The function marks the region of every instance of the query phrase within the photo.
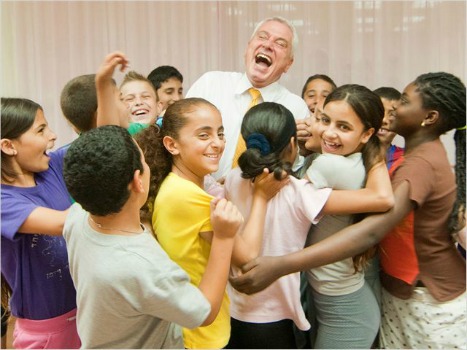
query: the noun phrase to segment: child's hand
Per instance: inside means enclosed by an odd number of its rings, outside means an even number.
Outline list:
[[[270,174],[268,169],[265,168],[262,174],[256,177],[254,183],[254,195],[264,198],[267,201],[273,197],[286,185],[290,182],[289,176],[285,176],[281,181],[274,179],[274,174]]]
[[[108,80],[112,79],[112,77],[117,66],[120,65],[120,71],[124,71],[128,66],[129,62],[127,58],[124,53],[116,51],[107,55],[98,70],[96,74],[96,81],[103,80]]]
[[[243,222],[243,218],[241,214],[233,203],[224,199],[214,198],[211,202],[211,222],[215,238],[233,238],[237,232]]]

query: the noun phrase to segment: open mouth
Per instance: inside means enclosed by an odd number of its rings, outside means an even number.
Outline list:
[[[340,148],[340,144],[335,143],[322,140],[322,147],[323,151],[325,151],[331,153],[336,151]]]
[[[268,67],[272,65],[272,61],[270,57],[264,54],[260,53],[258,54],[257,54],[255,58],[255,62],[258,64],[264,64]]]
[[[138,110],[137,110],[133,112],[132,111],[132,115],[139,116],[147,114],[149,111],[146,109],[140,109]]]

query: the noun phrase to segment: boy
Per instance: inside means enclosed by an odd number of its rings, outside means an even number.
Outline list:
[[[171,261],[154,238],[139,221],[139,209],[146,202],[149,185],[150,171],[138,146],[126,130],[117,126],[104,126],[85,133],[72,143],[65,158],[64,176],[69,192],[77,202],[71,207],[63,232],[67,245],[71,273],[77,292],[78,313],[77,318],[78,331],[84,348],[182,348],[181,330],[176,323],[184,327],[192,328],[210,324],[217,315],[226,285],[235,233],[239,228],[242,218],[237,209],[225,200],[213,201],[211,209],[211,219],[214,235],[210,259],[215,259],[211,269],[206,271],[198,288],[191,284],[188,275],[177,265]]]
[[[155,89],[151,82],[144,76],[134,71],[129,71],[124,77],[120,87],[121,98],[129,110],[131,121],[144,124],[154,124],[162,111],[162,104],[158,99]]]
[[[398,103],[401,97],[401,93],[394,88],[390,87],[381,87],[373,91],[376,94],[380,97],[384,107],[385,112],[381,129],[378,132],[378,138],[379,138],[384,152],[386,152],[386,160],[388,169],[390,169],[395,162],[403,155],[404,149],[395,145],[391,144],[393,140],[397,134],[393,132],[388,129],[390,121],[390,117]]]
[[[167,66],[160,66],[156,68],[148,75],[148,79],[152,82],[159,100],[162,104],[162,110],[165,111],[168,106],[181,99],[183,99],[183,77],[181,73],[174,67],[165,65]]]
[[[129,132],[133,135],[147,127],[147,123],[139,123],[129,122],[130,112],[120,98],[120,92],[116,85],[115,81],[110,74],[110,79],[105,75],[100,74],[101,70],[96,74],[92,74],[82,75],[74,78],[66,84],[61,93],[60,103],[63,115],[69,122],[76,133],[80,134],[102,125],[109,124],[115,124],[127,128]],[[115,107],[109,111],[114,114],[108,118],[100,118],[101,122],[99,122],[98,115],[98,111],[103,109],[99,105],[99,101],[103,104],[111,104]],[[97,80],[108,88],[107,100],[100,96],[96,88]],[[105,109],[101,114],[106,113]],[[103,64],[108,63],[105,60]]]

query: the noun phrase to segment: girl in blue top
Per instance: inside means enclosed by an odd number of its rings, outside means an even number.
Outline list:
[[[17,348],[79,348],[80,343],[76,328],[76,294],[69,271],[66,247],[62,234],[63,224],[71,201],[62,177],[63,157],[67,150],[63,148],[55,152],[47,153],[54,145],[56,136],[48,126],[41,106],[31,100],[16,98],[1,98],[1,184],[1,252],[2,274],[11,288],[11,296],[9,303],[12,315],[16,317],[13,346]]]

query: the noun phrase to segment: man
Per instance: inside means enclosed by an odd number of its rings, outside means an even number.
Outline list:
[[[308,117],[309,113],[308,107],[300,97],[290,92],[278,82],[283,73],[287,72],[294,60],[294,51],[298,43],[298,38],[294,27],[286,20],[280,17],[272,17],[264,20],[257,25],[248,43],[245,54],[245,73],[233,72],[223,72],[215,71],[205,73],[195,82],[187,93],[187,97],[202,97],[214,104],[221,112],[225,131],[226,147],[217,172],[212,175],[218,179],[222,178],[232,167],[234,160],[240,133],[240,129],[244,114],[252,105],[252,93],[248,90],[253,87],[261,94],[254,102],[258,103],[268,101],[282,104],[292,112],[299,126],[299,138],[307,135],[306,131],[302,129],[301,125],[305,126],[301,119]]]

